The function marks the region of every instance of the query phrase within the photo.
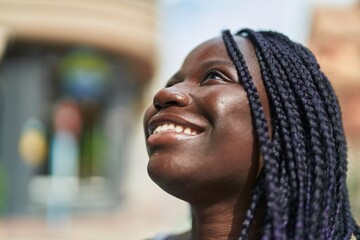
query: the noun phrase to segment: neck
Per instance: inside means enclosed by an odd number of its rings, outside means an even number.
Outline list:
[[[191,230],[192,240],[238,240],[242,228],[242,224],[245,218],[247,209],[249,208],[249,201],[246,201],[247,203],[237,201],[233,202],[227,202],[217,203],[206,206],[196,206],[192,205],[192,232]],[[263,210],[261,206],[256,213],[251,229],[249,233],[250,239],[257,239],[260,237],[256,234],[261,228],[261,222],[263,215]]]

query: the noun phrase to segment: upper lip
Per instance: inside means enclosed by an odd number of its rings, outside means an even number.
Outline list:
[[[148,137],[152,134],[156,127],[162,124],[167,123],[172,123],[197,130],[199,132],[203,132],[205,128],[201,126],[202,124],[196,122],[196,118],[192,117],[183,117],[185,116],[170,113],[167,113],[163,114],[157,114],[150,118],[148,125]]]

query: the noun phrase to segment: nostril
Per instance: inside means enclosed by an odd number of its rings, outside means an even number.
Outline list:
[[[158,111],[162,109],[162,106],[159,104],[155,103],[153,104],[156,110]]]
[[[183,106],[177,101],[167,101],[165,104],[166,107],[173,106]]]
[[[180,104],[176,101],[168,101],[161,104],[159,103],[154,103],[154,105],[155,109],[159,111],[160,110],[163,108],[166,108],[172,106],[181,106],[181,104]]]

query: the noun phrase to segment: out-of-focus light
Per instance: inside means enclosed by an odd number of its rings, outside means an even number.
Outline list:
[[[59,130],[54,135],[52,143],[50,162],[51,184],[51,188],[48,197],[48,203],[47,212],[48,224],[56,226],[61,222],[68,222],[71,218],[71,202],[75,199],[77,186],[78,166],[79,152],[77,140],[73,134],[66,131]]]
[[[24,125],[22,133],[20,139],[18,149],[21,156],[23,160],[24,160],[29,164],[33,166],[37,166],[41,165],[44,161],[46,157],[48,145],[47,142],[43,127],[39,120],[31,118]]]
[[[80,135],[82,128],[82,117],[80,109],[77,103],[73,101],[69,100],[63,100],[57,107],[55,113],[54,119],[54,123],[55,131],[65,131],[70,133],[77,137]]]
[[[72,52],[65,56],[60,65],[60,78],[64,92],[74,97],[79,100],[89,99],[94,99],[101,100],[105,95],[108,84],[110,71],[110,67],[107,61],[99,54],[88,49],[80,49]]]
[[[55,133],[52,143],[50,163],[50,169],[51,175],[56,176],[77,176],[78,172],[78,165],[79,153],[77,141],[72,134],[65,131],[60,131]]]

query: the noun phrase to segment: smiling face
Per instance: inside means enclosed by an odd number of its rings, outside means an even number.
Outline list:
[[[169,81],[166,87],[162,89],[155,95],[153,105],[149,107],[144,117],[144,126],[149,157],[148,172],[153,181],[166,191],[175,196],[189,202],[214,201],[218,198],[237,198],[241,195],[250,195],[250,191],[262,166],[255,135],[247,96],[245,91],[239,83],[236,69],[228,55],[224,43],[220,37],[204,43],[191,52],[186,59],[181,68]],[[246,40],[240,37],[235,38],[248,65],[262,102],[267,103],[266,96],[260,75],[258,63],[252,45]],[[265,111],[268,115],[268,108],[266,103]]]

